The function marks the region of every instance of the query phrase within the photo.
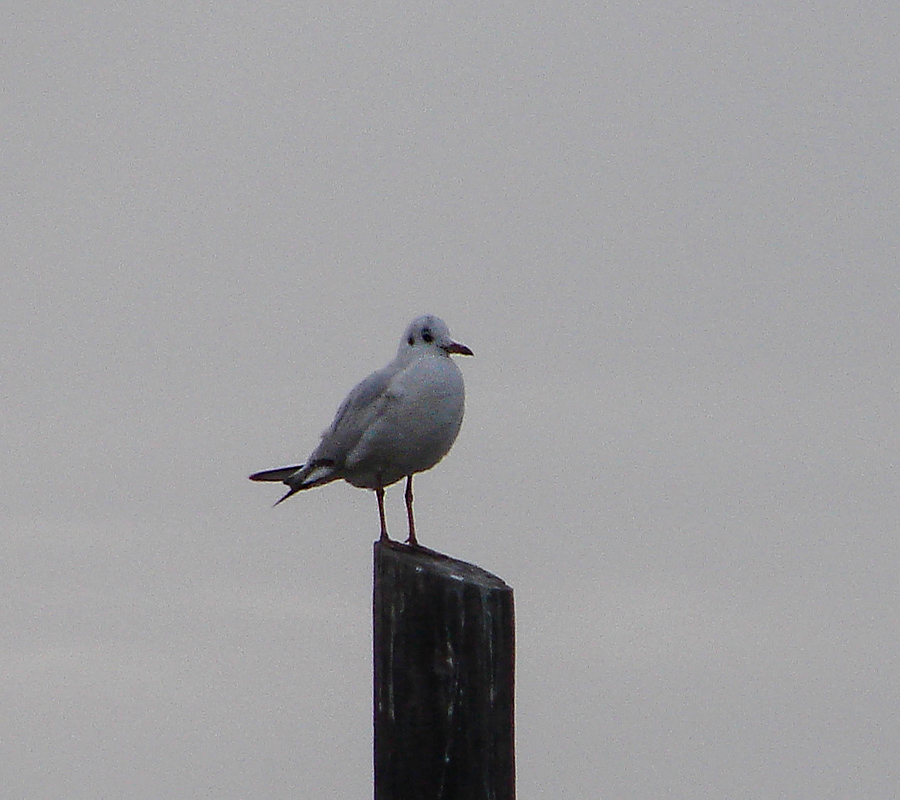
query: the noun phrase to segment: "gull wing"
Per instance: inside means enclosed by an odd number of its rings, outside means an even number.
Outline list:
[[[395,397],[391,392],[391,384],[398,371],[394,363],[370,375],[354,387],[341,404],[330,427],[323,433],[321,441],[309,458],[309,463],[328,461],[333,463],[338,470],[342,467],[347,457],[373,423],[381,414],[386,404],[390,403]]]

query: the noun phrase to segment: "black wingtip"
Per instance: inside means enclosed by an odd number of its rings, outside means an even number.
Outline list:
[[[293,487],[283,496],[277,501],[273,504],[273,508],[281,503],[305,487],[301,486],[296,486],[298,487]]]
[[[250,481],[265,482],[283,482],[291,475],[301,469],[303,465],[296,465],[282,468],[266,470],[255,473],[249,476]]]

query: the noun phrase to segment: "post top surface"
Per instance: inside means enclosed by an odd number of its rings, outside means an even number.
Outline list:
[[[392,561],[402,566],[413,567],[488,589],[509,591],[512,589],[501,578],[473,564],[459,560],[421,546],[413,547],[394,541],[376,541],[374,545],[376,557]]]

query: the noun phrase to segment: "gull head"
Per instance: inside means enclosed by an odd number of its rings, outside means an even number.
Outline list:
[[[448,326],[438,317],[431,315],[425,315],[417,318],[408,325],[401,340],[398,353],[400,357],[407,358],[419,355],[437,355],[448,356],[452,354],[467,355],[473,355],[472,351],[465,345],[456,342],[451,338]]]

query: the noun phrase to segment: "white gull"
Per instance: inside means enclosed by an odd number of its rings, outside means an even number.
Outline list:
[[[378,503],[382,540],[388,540],[384,508],[384,488],[407,477],[405,496],[409,529],[408,544],[417,545],[413,515],[412,476],[434,466],[447,454],[458,435],[464,414],[464,385],[461,373],[450,354],[473,355],[469,348],[452,340],[447,324],[437,317],[428,315],[416,318],[407,327],[394,360],[359,383],[342,402],[331,425],[323,434],[320,442],[304,464],[263,471],[250,476],[250,480],[282,482],[291,488],[275,505],[300,491],[342,479],[354,486],[375,490]]]

